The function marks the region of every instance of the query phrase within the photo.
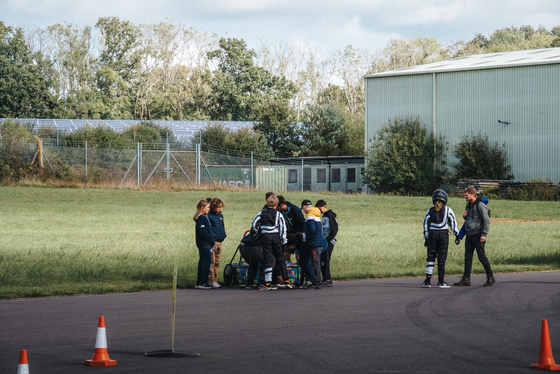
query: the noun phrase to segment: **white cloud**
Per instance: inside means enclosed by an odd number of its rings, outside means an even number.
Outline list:
[[[390,37],[409,38],[419,36],[432,36],[445,43],[464,38],[472,38],[477,33],[488,34],[497,29],[513,25],[530,24],[536,27],[541,24],[548,28],[560,23],[560,0],[534,0],[529,4],[520,0],[465,0],[461,1],[453,0],[310,0],[306,1],[268,0],[216,0],[212,1],[188,0],[184,1],[170,0],[101,0],[93,2],[79,2],[67,0],[0,0],[0,19],[9,24],[16,25],[28,24],[43,27],[57,23],[70,23],[93,26],[100,16],[116,16],[136,23],[156,23],[170,18],[201,31],[215,32],[220,35],[245,39],[251,47],[263,35],[272,40],[285,40],[316,43],[339,49],[347,45],[372,48],[386,44]]]

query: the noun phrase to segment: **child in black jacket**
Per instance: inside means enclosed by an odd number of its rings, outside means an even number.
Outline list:
[[[200,289],[212,289],[212,286],[208,284],[208,280],[210,268],[212,248],[214,247],[215,242],[210,222],[207,215],[210,209],[210,204],[205,200],[200,200],[197,205],[197,211],[193,218],[196,223],[196,244],[199,250],[199,257],[197,277],[195,288]]]
[[[327,240],[327,248],[322,251],[321,256],[321,270],[323,281],[321,285],[324,287],[332,287],[333,285],[330,270],[330,262],[334,246],[337,242],[338,224],[336,217],[338,215],[332,211],[327,209],[327,205],[326,201],[321,199],[316,202],[316,207],[319,208],[323,215],[322,222],[323,237]]]

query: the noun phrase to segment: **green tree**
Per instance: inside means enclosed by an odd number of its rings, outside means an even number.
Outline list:
[[[131,119],[133,115],[134,90],[136,85],[137,73],[141,57],[140,42],[141,30],[129,21],[122,21],[117,17],[100,17],[95,25],[100,31],[104,39],[103,48],[100,57],[100,66],[96,73],[97,84],[104,97],[106,110],[101,117],[105,119]]]
[[[436,139],[433,135],[428,136],[426,128],[421,125],[418,116],[415,120],[412,116],[403,118],[396,116],[393,120],[380,128],[370,148],[367,166],[364,173],[363,180],[372,189],[381,193],[393,193],[409,195],[428,195],[442,184],[445,171],[445,163],[443,159],[444,148],[442,139]]]
[[[101,147],[108,146],[109,142],[113,146],[117,146],[119,142],[119,133],[118,133],[110,127],[103,124],[99,124],[95,126],[89,124],[80,128],[65,136],[68,146],[74,146],[81,145],[87,141],[90,147],[96,146]]]
[[[316,100],[318,103],[334,105],[338,108],[339,113],[343,113],[345,120],[344,125],[347,130],[346,135],[343,140],[342,145],[341,155],[364,155],[365,125],[365,119],[363,107],[359,110],[353,111],[349,109],[348,94],[339,86],[330,84],[320,92]]]
[[[288,100],[293,97],[296,91],[295,85],[283,77],[274,76],[264,68],[253,65],[256,54],[253,49],[248,49],[245,42],[240,39],[221,38],[219,42],[220,49],[208,53],[208,58],[216,60],[218,66],[217,70],[205,74],[203,78],[210,88],[212,93],[211,102],[208,109],[212,120],[224,120],[247,121],[254,120],[256,116],[253,108],[267,98],[274,98],[278,100]]]
[[[247,127],[244,127],[235,132],[230,133],[225,139],[224,146],[228,149],[236,150],[245,155],[247,155],[253,152],[253,156],[264,160],[268,160],[274,156],[274,152],[271,147],[267,144],[267,140],[265,136],[259,132]]]
[[[50,62],[44,58],[40,52],[32,53],[25,42],[23,31],[19,28],[13,29],[0,21],[0,117],[40,118],[44,118],[59,114],[57,110],[59,108],[58,101],[50,91],[53,86],[52,81],[52,68]]]
[[[65,105],[65,118],[99,119],[105,111],[105,107],[95,81],[98,62],[93,49],[94,42],[91,27],[87,26],[82,28],[69,24],[65,25],[55,24],[46,28],[52,44],[47,50],[54,65],[55,86],[54,91],[58,97]]]
[[[300,148],[300,155],[305,156],[329,156],[342,155],[344,141],[347,135],[347,129],[345,125],[345,117],[340,116],[338,108],[333,104],[326,105],[316,104],[309,106],[304,112],[301,133],[303,140],[303,144]]]
[[[146,144],[151,144],[156,143],[162,145],[168,141],[171,143],[178,141],[170,127],[160,125],[153,121],[143,121],[127,128],[120,136],[128,141],[139,142]]]
[[[450,182],[453,186],[459,179],[480,179],[503,180],[510,180],[515,177],[510,174],[511,166],[507,164],[507,153],[504,146],[500,147],[497,142],[493,145],[491,145],[487,136],[479,133],[478,135],[466,135],[462,137],[459,143],[453,147],[452,154],[456,157],[458,161],[452,164],[452,172]]]
[[[254,124],[253,128],[263,134],[266,139],[268,145],[273,151],[277,155],[294,157],[301,145],[300,135],[301,135],[300,129],[295,121],[295,113],[290,107],[289,103],[281,101],[273,101],[271,102],[263,102],[255,107],[256,118],[257,120]]]
[[[195,133],[194,134],[191,140],[192,145],[200,143],[205,146],[215,148],[225,148],[226,138],[231,134],[231,130],[223,123],[219,122],[209,122],[206,126]]]

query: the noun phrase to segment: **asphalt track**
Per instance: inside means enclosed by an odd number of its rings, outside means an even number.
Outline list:
[[[16,373],[20,349],[28,349],[30,374],[49,373],[333,373],[533,373],[529,366],[538,360],[542,318],[548,320],[553,351],[557,364],[560,360],[560,271],[535,273],[497,274],[494,287],[483,287],[484,275],[473,275],[473,287],[419,288],[422,278],[405,278],[336,282],[334,287],[320,290],[281,290],[265,292],[241,288],[209,290],[178,290],[177,295],[175,351],[201,353],[199,358],[151,358],[143,356],[145,352],[170,348],[171,291],[11,300],[0,301],[0,373]],[[86,367],[84,361],[93,357],[99,315],[106,318],[109,357],[117,360],[117,366],[104,368]],[[456,281],[456,277],[447,277],[449,283]]]

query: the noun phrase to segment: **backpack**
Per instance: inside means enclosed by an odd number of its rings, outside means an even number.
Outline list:
[[[476,202],[475,202],[477,209],[479,217],[480,216],[480,212],[478,202],[483,202],[487,207],[489,200],[489,199],[485,197],[481,197],[483,198],[478,198]],[[491,210],[487,208],[489,218],[490,216],[491,218]]]

